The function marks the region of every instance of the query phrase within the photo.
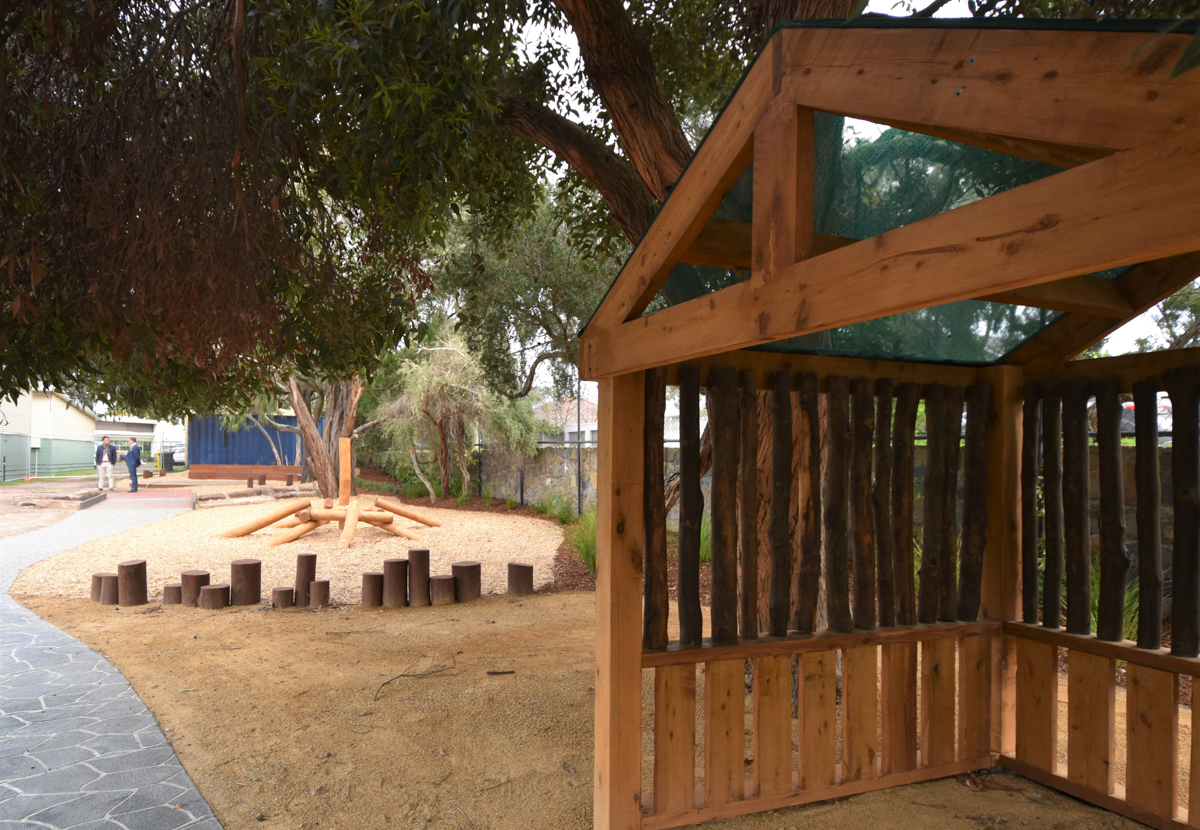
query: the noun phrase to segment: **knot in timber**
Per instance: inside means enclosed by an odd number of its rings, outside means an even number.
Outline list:
[[[998,240],[1020,235],[1032,234],[1054,228],[1060,221],[1059,215],[1053,214],[1047,214],[1028,227],[993,236],[981,237],[976,238],[976,242],[985,242]]]

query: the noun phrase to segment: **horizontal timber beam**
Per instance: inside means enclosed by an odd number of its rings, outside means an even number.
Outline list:
[[[895,128],[927,135],[1023,158],[1065,168],[1075,167],[1112,154],[1113,150],[1066,146],[1054,143],[1013,138],[1005,135],[995,135],[895,120],[879,122]]]
[[[1048,629],[1039,625],[1016,622],[1003,622],[1004,634],[1044,644],[1078,650],[1104,657],[1113,658],[1159,670],[1194,677],[1200,677],[1200,658],[1189,658],[1172,655],[1168,649],[1140,649],[1131,641],[1114,642],[1098,640],[1094,635],[1069,634],[1060,629]]]
[[[751,270],[752,248],[751,223],[714,218],[707,221],[689,248],[681,256],[679,260],[686,263],[747,271]],[[811,255],[815,256],[855,243],[857,239],[826,234],[813,234]]]
[[[583,337],[581,363],[584,378],[594,379],[678,362],[955,301],[989,295],[1200,249],[1200,130],[1174,135],[913,223],[791,266],[777,280],[764,285],[744,282],[612,328],[590,326]]]
[[[1053,282],[1030,286],[1021,289],[980,297],[988,301],[1109,317],[1115,319],[1126,319],[1133,311],[1131,304],[1124,298],[1116,281],[1089,275],[1083,275]]]
[[[1117,378],[1122,393],[1130,393],[1134,383],[1160,376],[1162,372],[1179,367],[1200,365],[1200,348],[1173,349],[1103,358],[1074,360],[1057,367],[1045,367],[1038,371],[1027,371],[1025,377],[1027,381],[1037,381],[1051,379],[1074,379],[1095,380]]]

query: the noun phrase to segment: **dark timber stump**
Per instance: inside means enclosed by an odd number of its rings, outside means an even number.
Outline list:
[[[668,601],[666,535],[663,469],[665,386],[665,370],[660,367],[645,371],[643,443],[643,514],[644,568],[643,649],[661,649],[667,646]]]
[[[700,646],[702,639],[702,618],[699,594],[699,573],[700,533],[703,508],[700,467],[699,395],[700,371],[698,367],[684,365],[678,369],[680,446],[679,463],[680,497],[679,504],[678,590],[678,611],[680,619],[680,644],[687,646]]]
[[[892,455],[892,441],[891,436],[893,380],[886,378],[876,380],[876,403],[874,448],[875,480],[872,496],[877,562],[878,610],[880,627],[894,626],[896,609],[894,568],[895,564],[893,534],[890,510]]]
[[[961,387],[951,387],[947,389],[944,425],[946,431],[945,450],[946,469],[943,493],[944,500],[942,534],[942,542],[940,547],[938,601],[938,620],[953,621],[957,619],[957,552],[958,542],[957,523],[958,479],[962,430],[962,420],[965,390]]]
[[[847,500],[849,408],[848,378],[830,375],[827,379],[827,413],[828,437],[824,497],[825,569],[827,577],[827,613],[829,628],[838,632],[849,632],[853,629],[849,593],[849,548],[847,524]]]
[[[182,587],[180,583],[168,583],[164,585],[163,600],[163,605],[180,605],[182,601]]]
[[[294,482],[294,474],[286,474],[286,485],[289,487],[293,486]]]
[[[896,624],[911,625],[916,622],[916,607],[914,573],[914,456],[915,424],[919,405],[920,387],[914,383],[901,383],[896,388],[896,405],[892,451],[893,460],[892,501],[893,540],[895,563]]]
[[[430,553],[428,549],[409,549],[409,605],[414,606],[427,606],[431,604],[430,583]]]
[[[743,370],[740,374],[740,427],[738,503],[740,580],[740,636],[745,639],[757,639],[759,635],[757,598],[758,594],[757,558],[758,554],[757,519],[757,453],[758,439],[757,384],[753,370]]]
[[[267,483],[267,476],[264,474],[260,474],[258,478],[258,482],[259,486],[265,486]]]
[[[737,375],[733,368],[720,367],[710,370],[707,390],[708,398],[709,427],[713,446],[711,490],[711,555],[712,597],[710,618],[712,643],[717,644],[737,644],[738,634],[737,534],[737,497],[739,433]],[[789,610],[784,604],[782,626],[786,630]],[[786,601],[789,589],[789,582],[786,578],[781,587]],[[790,428],[789,424],[789,455],[788,472],[790,476]],[[788,375],[781,372],[786,390]],[[772,576],[772,592],[777,590]]]
[[[1200,367],[1190,366],[1163,372],[1162,378],[1171,399],[1173,412],[1172,479],[1174,503],[1174,538],[1172,576],[1172,655],[1195,658],[1200,648],[1200,453],[1198,429],[1198,403],[1200,399]]]
[[[93,573],[90,589],[90,597],[91,601],[96,602],[100,601],[101,590],[103,577],[108,576],[116,577],[116,573],[102,572]]]
[[[101,578],[101,587],[99,601],[100,605],[118,605],[119,596],[118,583],[118,575],[114,573],[104,573]]]
[[[272,590],[272,606],[277,609],[293,608],[295,604],[294,600],[295,592],[294,587],[277,587]]]
[[[1042,406],[1044,527],[1045,539],[1045,555],[1042,598],[1042,625],[1047,628],[1059,628],[1061,623],[1061,595],[1064,563],[1063,544],[1064,530],[1062,474],[1062,422],[1061,391],[1058,381],[1048,381],[1043,388]]]
[[[248,476],[247,481],[247,489],[253,489],[255,485],[254,476]]]
[[[363,572],[362,583],[361,606],[366,607],[379,607],[383,606],[384,582],[384,574],[380,572]]]
[[[210,584],[210,573],[205,570],[188,570],[181,573],[182,603],[185,607],[198,607],[198,599],[202,588]]]
[[[476,561],[461,561],[451,564],[452,573],[455,583],[455,597],[457,602],[467,602],[481,597],[481,563]]]
[[[205,610],[220,610],[225,608],[229,605],[230,585],[222,583],[214,585],[206,585],[201,588],[198,603],[198,607]]]
[[[1062,489],[1067,596],[1067,633],[1086,635],[1091,633],[1091,600],[1092,594],[1089,477],[1087,403],[1088,399],[1088,382],[1074,379],[1062,383],[1063,463]]]
[[[1161,647],[1164,585],[1162,563],[1161,532],[1161,486],[1158,439],[1157,380],[1152,379],[1134,384],[1136,450],[1135,463],[1139,596],[1137,647],[1145,649],[1157,649]]]
[[[800,417],[799,461],[800,489],[800,526],[801,544],[797,574],[797,595],[796,618],[792,623],[797,630],[807,633],[814,631],[818,603],[821,562],[822,511],[821,490],[821,449],[818,380],[816,373],[806,372],[797,376]],[[757,443],[754,443],[748,460],[743,456],[743,483],[747,475],[756,484]],[[742,502],[747,506],[747,516],[743,518],[743,528],[748,524],[756,530],[756,493],[750,488],[754,500]],[[756,561],[757,538],[755,534],[750,558]],[[750,406],[755,406],[755,397],[750,397]],[[753,428],[757,436],[757,419]],[[748,416],[743,408],[743,419]],[[743,397],[743,407],[748,406]]]
[[[1038,463],[1039,435],[1041,427],[1041,417],[1040,384],[1030,383],[1025,386],[1023,408],[1021,484],[1022,620],[1033,625],[1038,622],[1039,606],[1038,566],[1040,537],[1037,513],[1037,485],[1039,476]]]
[[[231,562],[231,606],[244,606],[257,605],[261,603],[261,561],[256,559],[239,559]]]
[[[927,449],[926,456],[926,470],[923,489],[924,515],[923,538],[918,596],[918,621],[924,625],[937,621],[940,585],[939,572],[942,544],[944,540],[946,469],[945,439],[946,386],[933,384],[926,388],[925,401]]]
[[[303,608],[308,607],[309,601],[309,586],[315,580],[317,555],[312,553],[302,553],[297,555],[297,561],[294,599],[296,607]]]
[[[771,489],[768,519],[769,560],[771,567],[768,590],[768,631],[771,636],[786,636],[790,617],[791,571],[792,547],[789,518],[792,483],[792,413],[789,372],[776,372],[770,376],[772,425],[771,468]],[[714,469],[713,490],[713,510],[716,510],[716,467],[719,448],[717,442],[723,433],[714,433],[713,438]],[[716,621],[715,615],[716,563],[714,554],[714,638]],[[731,455],[737,448],[736,440],[729,440],[730,452],[734,466],[737,460]],[[736,436],[736,410],[731,399],[731,409],[734,420],[732,437]],[[729,486],[734,487],[735,480],[731,476]],[[710,432],[713,414],[710,408]],[[714,532],[716,515],[714,511]]]
[[[850,511],[852,528],[851,543],[853,562],[853,618],[855,629],[872,630],[876,628],[876,555],[872,514],[871,469],[875,408],[870,382],[862,377],[850,381],[851,405]]]
[[[526,596],[534,593],[534,577],[533,566],[530,564],[510,562],[508,566],[508,581],[507,594],[514,596]]]
[[[1121,428],[1122,409],[1119,397],[1119,384],[1115,379],[1099,381],[1095,385],[1098,441],[1100,497],[1100,590],[1097,621],[1097,639],[1116,642],[1124,640],[1125,594],[1131,562],[1127,546],[1122,465]]]
[[[383,607],[404,607],[408,606],[409,560],[402,558],[392,558],[384,561],[383,572],[382,595],[381,599]]]
[[[309,586],[309,598],[308,607],[313,608],[320,608],[329,605],[330,601],[330,584],[329,580],[313,580]]]
[[[145,560],[130,560],[118,564],[118,587],[119,605],[126,607],[142,605],[147,603],[147,583],[146,564]]]
[[[429,585],[430,604],[436,606],[451,604],[455,603],[455,577],[447,575],[430,576]]]

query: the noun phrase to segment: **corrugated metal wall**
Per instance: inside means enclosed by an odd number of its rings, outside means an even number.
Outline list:
[[[188,433],[188,459],[190,464],[256,464],[269,465],[277,463],[267,439],[249,420],[242,429],[232,432],[222,429],[218,416],[194,416],[189,420]],[[284,463],[290,465],[295,463],[298,436],[290,433],[280,433],[264,425],[282,454]],[[282,424],[296,425],[295,416],[281,416],[273,419]]]

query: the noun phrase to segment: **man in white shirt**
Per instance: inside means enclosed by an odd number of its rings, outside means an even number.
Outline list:
[[[117,458],[116,446],[111,445],[108,435],[102,438],[102,445],[97,448],[95,462],[98,469],[98,490],[112,490],[113,486],[112,470]],[[107,487],[105,483],[107,479]]]

